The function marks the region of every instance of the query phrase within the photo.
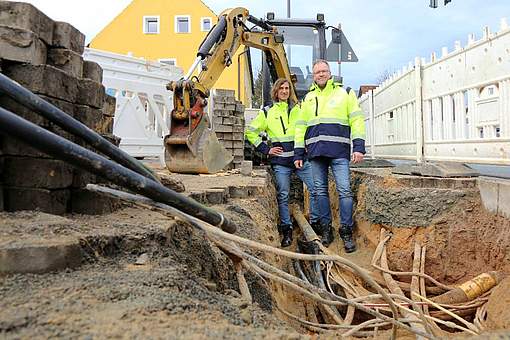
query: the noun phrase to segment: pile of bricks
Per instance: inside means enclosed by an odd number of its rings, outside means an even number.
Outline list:
[[[213,111],[213,126],[219,141],[233,156],[232,168],[240,168],[241,164],[244,159],[244,131],[245,121],[244,114],[245,106],[240,102],[235,100],[235,94],[233,90],[217,89],[213,93],[212,97]]]
[[[1,72],[65,112],[101,134],[117,146],[120,141],[112,133],[115,108],[115,98],[106,95],[102,83],[102,69],[97,63],[83,60],[85,36],[70,24],[63,22],[55,22],[30,4],[18,2],[0,1],[0,62]],[[117,205],[106,198],[99,198],[82,188],[87,184],[97,182],[95,176],[53,158],[5,135],[0,135],[0,210],[14,211],[21,210],[38,210],[54,214],[61,214],[69,212],[88,213],[98,213],[110,211]],[[79,139],[4,95],[0,93],[0,106],[28,120],[76,143],[85,146]]]

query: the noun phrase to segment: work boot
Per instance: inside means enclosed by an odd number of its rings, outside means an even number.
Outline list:
[[[321,237],[321,243],[326,247],[327,247],[333,242],[334,238],[333,230],[331,224],[327,224],[329,225],[323,225],[321,226],[322,230]]]
[[[292,226],[281,226],[282,236],[281,247],[287,247],[291,245],[292,244],[293,236],[293,231]]]
[[[315,233],[320,237],[321,235],[322,237],[322,229],[319,221],[315,221],[310,224]]]
[[[339,230],[340,237],[341,237],[344,243],[344,248],[346,253],[351,253],[355,251],[356,251],[356,245],[354,240],[353,239],[353,228],[352,226],[342,225]]]

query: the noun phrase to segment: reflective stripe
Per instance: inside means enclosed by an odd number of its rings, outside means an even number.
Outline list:
[[[355,134],[353,133],[351,137],[353,138],[351,139],[362,139],[364,140],[366,136],[364,135],[366,134]]]
[[[334,118],[330,117],[322,117],[320,118],[313,119],[309,121],[308,120],[307,126],[312,126],[317,125],[322,123],[329,124],[334,123],[348,126],[349,124],[347,119]]]
[[[271,140],[274,142],[293,142],[294,140],[294,136],[285,136],[283,137],[271,137]]]
[[[321,141],[337,142],[349,144],[351,143],[350,139],[348,138],[336,136],[328,136],[321,135],[314,137],[310,138],[305,141],[306,145],[312,144]]]
[[[350,117],[363,116],[364,116],[364,115],[363,111],[354,111],[356,112],[352,112],[350,115]]]
[[[299,125],[306,125],[306,121],[304,120],[297,120],[295,124],[296,126]]]
[[[293,157],[294,155],[294,151],[290,151],[288,152],[284,152],[278,155],[275,155],[276,157],[280,157],[284,158]]]
[[[261,139],[260,137],[256,139],[253,143],[254,146],[257,147],[262,143],[262,137]]]
[[[250,131],[252,131],[257,132],[257,128],[250,126],[248,126],[247,130]]]
[[[304,142],[295,142],[295,143],[294,147],[297,148],[304,148],[305,144],[304,146]]]

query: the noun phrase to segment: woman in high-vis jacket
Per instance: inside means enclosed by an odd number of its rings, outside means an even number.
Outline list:
[[[286,247],[292,243],[292,233],[293,227],[289,210],[289,196],[291,177],[293,171],[304,182],[310,193],[310,222],[314,227],[319,223],[318,210],[310,164],[306,161],[301,169],[296,169],[293,162],[294,156],[294,138],[295,124],[299,114],[299,105],[289,102],[290,84],[288,80],[281,78],[274,83],[271,93],[273,104],[262,109],[246,130],[246,137],[250,143],[254,145],[258,151],[269,156],[272,168],[275,175],[277,190],[277,197],[280,221],[279,229],[283,236],[281,246]],[[272,143],[271,148],[258,136],[265,131]]]

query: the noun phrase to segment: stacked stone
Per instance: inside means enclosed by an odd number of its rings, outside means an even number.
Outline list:
[[[244,159],[244,129],[245,123],[244,114],[245,106],[240,102],[235,100],[235,95],[234,90],[216,89],[213,94],[213,126],[219,141],[233,156],[232,168],[240,168],[241,164]]]
[[[70,24],[63,22],[55,22],[30,4],[10,1],[0,1],[0,64],[1,72],[118,145],[119,141],[112,133],[115,108],[115,98],[106,95],[102,82],[102,69],[97,63],[83,60],[85,36]],[[27,210],[38,210],[54,214],[62,214],[67,212],[94,213],[109,211],[114,206],[106,199],[97,199],[82,188],[88,183],[97,182],[95,176],[47,155],[5,135],[0,135],[0,208],[8,211]],[[84,146],[79,138],[71,135],[39,115],[12,100],[5,95],[0,94],[0,106],[36,124],[69,140]]]

